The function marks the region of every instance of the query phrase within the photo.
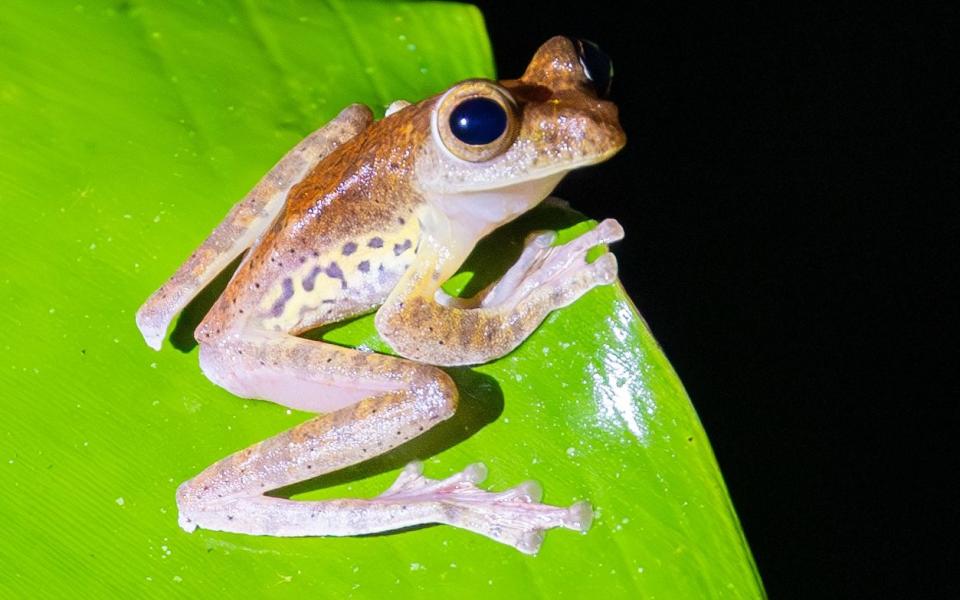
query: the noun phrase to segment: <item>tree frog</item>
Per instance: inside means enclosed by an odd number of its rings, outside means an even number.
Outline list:
[[[269,496],[267,492],[353,465],[394,449],[455,414],[459,394],[451,378],[439,366],[480,364],[505,355],[525,340],[550,312],[571,303],[594,287],[615,281],[617,266],[612,253],[588,263],[587,249],[623,238],[619,224],[610,219],[565,245],[554,245],[554,232],[535,232],[528,237],[519,260],[499,280],[471,299],[445,295],[440,286],[459,269],[479,239],[542,202],[568,171],[608,159],[626,143],[615,105],[605,99],[613,72],[609,59],[593,43],[557,36],[541,46],[519,80],[471,79],[418,103],[394,102],[377,122],[367,106],[353,105],[292,149],[229,213],[197,250],[139,310],[135,320],[147,343],[158,351],[174,316],[236,257],[247,251],[228,285],[195,331],[201,369],[210,380],[241,397],[268,400],[320,416],[225,458],[179,486],[176,495],[181,527],[275,536],[353,536],[429,524],[445,524],[473,531],[531,554],[539,549],[545,530],[558,527],[585,531],[593,515],[586,501],[562,508],[541,503],[539,486],[531,481],[499,493],[480,488],[486,470],[480,462],[440,481],[423,476],[420,463],[409,464],[390,488],[375,498],[301,501]],[[399,356],[363,352],[297,336],[305,331],[374,310],[377,331]]]

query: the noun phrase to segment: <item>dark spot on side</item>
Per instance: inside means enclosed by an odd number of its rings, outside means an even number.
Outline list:
[[[404,225],[406,221],[405,220],[404,218],[400,217],[398,217],[398,221],[400,225]]]
[[[373,237],[368,241],[368,246],[372,248],[382,248],[384,243],[382,238],[378,237]]]
[[[347,288],[347,284],[345,280],[344,274],[336,262],[332,262],[326,269],[325,271],[328,276],[335,279],[340,279],[341,283],[341,288],[343,289]]]
[[[359,263],[357,268],[361,272],[366,273],[368,272],[370,268],[370,264],[368,260],[364,260]]]
[[[315,280],[318,275],[323,271],[319,266],[315,266],[307,276],[302,280],[303,289],[308,292],[313,290],[315,285]]]
[[[395,244],[393,249],[395,256],[398,256],[404,252],[412,247],[412,241],[408,239],[401,244]]]
[[[342,253],[344,256],[348,256],[354,253],[357,249],[357,244],[353,241],[345,243],[342,249]]]
[[[272,316],[278,317],[282,314],[285,305],[293,295],[293,283],[291,278],[285,278],[282,282],[282,296],[276,301],[271,310]]]

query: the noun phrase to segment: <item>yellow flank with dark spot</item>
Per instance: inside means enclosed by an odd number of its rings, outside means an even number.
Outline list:
[[[392,226],[370,234],[362,234],[341,244],[334,245],[323,253],[308,253],[303,261],[295,260],[286,277],[274,283],[263,296],[258,307],[263,318],[262,324],[267,330],[284,331],[301,331],[315,325],[318,319],[324,322],[340,319],[342,311],[377,306],[382,302],[388,292],[413,260],[419,232],[418,221],[414,218],[393,221]]]

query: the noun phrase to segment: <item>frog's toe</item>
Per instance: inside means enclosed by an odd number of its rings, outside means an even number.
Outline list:
[[[585,501],[581,501],[574,504],[569,507],[567,520],[564,526],[571,529],[586,533],[591,528],[594,516],[593,509],[589,502]]]
[[[615,281],[618,273],[618,265],[615,255],[607,253],[601,256],[591,264],[590,270],[590,274],[597,285],[609,284]]]

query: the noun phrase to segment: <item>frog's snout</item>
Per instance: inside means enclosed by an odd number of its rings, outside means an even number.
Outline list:
[[[608,158],[621,149],[626,144],[626,136],[619,122],[617,106],[611,102],[572,91],[562,91],[555,95],[553,100],[540,104],[526,105],[524,119],[524,130],[520,133],[531,139],[547,139],[546,146],[569,153],[569,157],[574,159],[595,157],[598,161]]]

